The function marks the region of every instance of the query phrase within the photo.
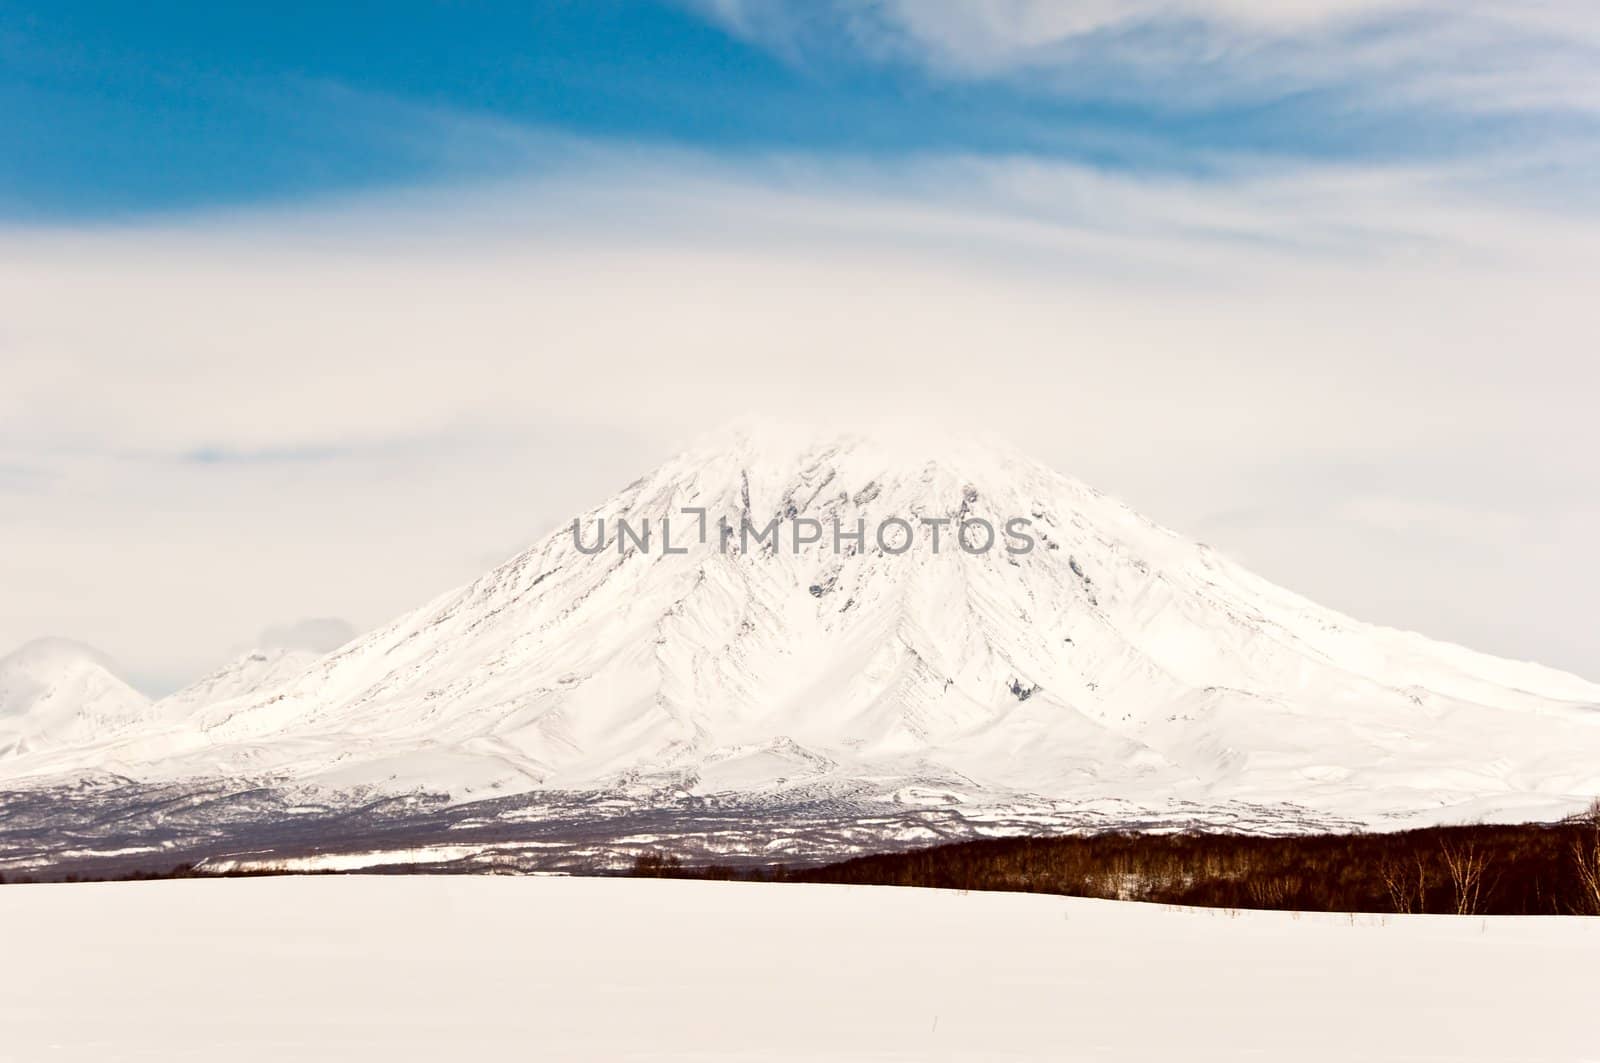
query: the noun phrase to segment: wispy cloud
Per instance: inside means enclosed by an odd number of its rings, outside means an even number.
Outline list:
[[[797,63],[845,49],[868,61],[911,67],[945,80],[1004,80],[1033,90],[1096,99],[1137,100],[1177,111],[1231,102],[1270,101],[1308,92],[1337,92],[1371,105],[1471,112],[1534,111],[1600,113],[1600,23],[1589,0],[987,0],[817,0],[692,0],[691,6],[741,38],[772,49]]]
[[[218,465],[315,462],[333,460],[350,453],[349,447],[307,446],[272,448],[240,449],[212,446],[203,446],[185,452],[179,456],[181,461],[204,465]]]

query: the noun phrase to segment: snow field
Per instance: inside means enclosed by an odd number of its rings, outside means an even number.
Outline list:
[[[1600,964],[1600,920],[1309,915],[1187,910],[1070,898],[865,887],[654,880],[451,876],[331,876],[0,887],[7,956],[0,973],[0,1059],[436,1060],[492,1052],[543,1060],[942,1060],[1600,1060],[1592,1010]]]

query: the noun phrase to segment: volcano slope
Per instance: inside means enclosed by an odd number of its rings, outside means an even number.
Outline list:
[[[237,864],[569,867],[613,864],[646,847],[670,847],[695,860],[803,861],[962,837],[1104,827],[1210,827],[1272,832],[1562,815],[1600,793],[1600,687],[1574,676],[1358,622],[1284,590],[999,443],[960,441],[922,449],[858,437],[810,438],[738,429],[678,456],[484,576],[303,667],[271,688],[213,700],[191,695],[181,716],[6,757],[0,847],[9,868],[100,868],[183,858]]]

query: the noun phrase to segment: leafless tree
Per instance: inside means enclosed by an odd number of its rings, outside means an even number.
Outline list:
[[[1471,840],[1455,844],[1441,840],[1444,864],[1453,889],[1454,913],[1460,915],[1478,914],[1488,891],[1485,887],[1485,874],[1489,862],[1488,853]]]
[[[1402,914],[1421,913],[1425,911],[1429,877],[1426,865],[1418,854],[1413,861],[1408,861],[1399,856],[1387,857],[1381,860],[1378,866],[1379,874],[1390,897],[1395,911]]]
[[[1580,891],[1576,908],[1585,914],[1600,915],[1600,798],[1596,798],[1579,822],[1588,828],[1587,832],[1572,842],[1572,854],[1577,867]]]

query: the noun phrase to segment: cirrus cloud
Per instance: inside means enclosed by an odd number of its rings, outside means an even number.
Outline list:
[[[915,68],[940,79],[1004,80],[1023,88],[1090,99],[1135,100],[1177,110],[1282,99],[1322,90],[1387,107],[1424,107],[1474,113],[1503,111],[1600,112],[1600,25],[1588,0],[1179,0],[903,0],[796,2],[790,0],[690,0],[693,7],[734,35],[800,62],[841,49],[869,61]]]

